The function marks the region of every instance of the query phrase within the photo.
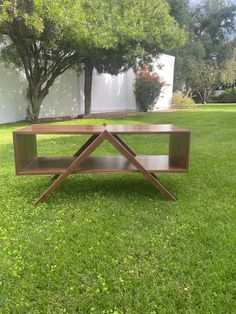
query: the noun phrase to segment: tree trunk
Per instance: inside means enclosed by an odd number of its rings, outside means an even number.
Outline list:
[[[203,95],[203,104],[206,104],[208,99],[207,92],[208,91],[204,90]]]
[[[189,87],[188,88],[185,95],[187,97],[191,97],[192,89],[193,88]]]
[[[47,92],[44,96],[38,89],[32,87],[31,85],[31,88],[29,83],[28,91],[27,93],[28,105],[26,111],[26,121],[32,123],[37,123],[41,107],[42,102],[48,93]]]
[[[201,97],[201,102],[202,104],[206,104],[206,101],[204,96]]]
[[[37,123],[38,121],[39,114],[42,101],[40,99],[36,99],[32,100],[28,99],[28,105],[26,111],[26,121],[32,123]]]
[[[84,86],[85,104],[85,117],[89,117],[91,114],[91,101],[92,83],[92,79],[94,66],[93,65],[89,59],[88,58],[85,62],[85,79]]]

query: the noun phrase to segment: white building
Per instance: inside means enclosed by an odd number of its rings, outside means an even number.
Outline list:
[[[109,74],[97,74],[96,69],[93,74],[92,97],[92,113],[113,112],[133,112],[137,111],[133,89],[135,75],[132,70],[114,77]],[[68,70],[56,80],[49,94],[43,102],[40,114],[40,118],[47,117],[70,116],[76,116],[84,113],[84,94],[83,89],[84,79],[83,75],[78,76],[74,70]],[[26,96],[26,91],[27,83],[23,74],[6,67],[0,63],[0,123],[14,122],[24,120],[27,105]],[[154,109],[162,109],[169,108],[171,104],[173,85],[174,64],[175,58],[172,56],[162,54],[158,60],[153,64],[153,68],[167,84],[162,90],[159,98]]]

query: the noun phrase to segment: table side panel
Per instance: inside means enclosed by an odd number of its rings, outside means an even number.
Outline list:
[[[22,168],[23,169],[26,166],[33,160],[37,157],[37,146],[36,135],[34,134],[21,134],[13,133],[14,150],[16,174],[18,174]]]
[[[189,167],[189,162],[190,142],[190,132],[188,133],[176,133],[170,134],[169,143],[169,156],[170,164],[174,166],[178,166],[187,170],[185,171],[188,171]]]

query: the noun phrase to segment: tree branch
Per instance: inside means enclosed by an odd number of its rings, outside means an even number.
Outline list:
[[[17,16],[17,7],[18,1],[17,0],[13,0],[13,18],[14,20]]]

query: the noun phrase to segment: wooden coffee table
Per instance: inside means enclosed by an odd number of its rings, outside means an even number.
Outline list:
[[[166,172],[188,172],[189,164],[190,134],[190,130],[173,125],[168,124],[164,125],[97,125],[39,125],[35,124],[18,130],[13,133],[16,175],[54,175],[52,183],[49,187],[34,203],[37,204],[46,200],[50,195],[70,174],[79,173],[114,173],[137,172],[142,173],[151,184],[168,200],[175,200],[174,196],[160,183],[155,173]],[[37,134],[76,134],[81,135],[90,134],[91,136],[73,156],[65,157],[39,157],[37,153]],[[146,134],[169,134],[169,155],[141,156],[137,156],[125,142],[119,136],[133,134],[139,135]],[[108,140],[123,156],[89,156],[104,140]],[[142,138],[140,135],[140,145]]]

